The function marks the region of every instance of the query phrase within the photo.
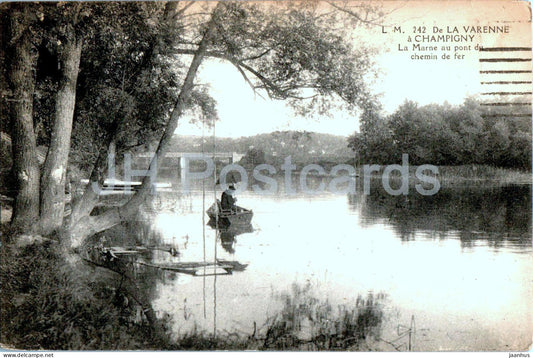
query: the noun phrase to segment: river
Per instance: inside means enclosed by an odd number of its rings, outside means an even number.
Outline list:
[[[533,327],[533,261],[531,241],[531,185],[500,186],[474,184],[443,188],[434,196],[424,196],[412,191],[406,196],[391,196],[377,186],[368,196],[359,191],[355,194],[289,194],[282,192],[267,197],[248,191],[238,194],[238,204],[253,210],[253,231],[234,235],[227,233],[217,240],[216,231],[205,224],[208,218],[203,213],[214,200],[213,188],[205,191],[205,202],[200,184],[187,194],[176,192],[161,193],[156,196],[142,224],[151,235],[179,248],[181,262],[221,259],[234,260],[249,265],[244,271],[226,275],[202,277],[171,273],[159,275],[145,284],[152,286],[152,302],[157,313],[170,319],[173,332],[177,335],[195,330],[208,332],[252,334],[255,323],[259,330],[281,309],[281,295],[299,287],[306,287],[314,297],[328,302],[335,307],[353,305],[359,295],[366,296],[369,292],[382,297],[383,322],[378,350],[408,350],[408,335],[397,335],[412,326],[411,349],[424,351],[447,350],[525,350],[531,342]],[[177,259],[161,252],[156,258],[164,262]]]

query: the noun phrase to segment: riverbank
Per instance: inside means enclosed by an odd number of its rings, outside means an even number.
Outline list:
[[[491,185],[532,184],[533,175],[531,171],[526,171],[515,169],[494,167],[487,165],[461,165],[459,166],[435,166],[438,170],[438,175],[431,172],[425,172],[426,175],[437,178],[442,186],[450,186],[458,184],[473,184],[477,183]],[[409,174],[410,184],[419,181],[416,175],[417,166],[409,165]],[[371,179],[383,178],[383,170],[384,166],[381,166],[380,170],[374,171],[370,174]],[[364,177],[364,173],[363,168],[358,168],[357,173],[359,181]],[[398,178],[402,175],[397,169],[390,173],[391,177]]]
[[[246,333],[221,332],[216,335],[203,331],[193,331],[176,337],[171,335],[170,319],[165,316],[148,319],[146,303],[151,289],[136,284],[127,272],[89,264],[76,253],[66,254],[56,240],[39,237],[33,244],[24,246],[21,241],[10,243],[8,227],[2,224],[2,244],[0,248],[0,279],[2,283],[0,299],[0,346],[12,349],[49,350],[371,350],[367,342],[379,336],[382,315],[375,297],[359,298],[353,307],[338,308],[339,316],[333,320],[324,313],[335,309],[310,296],[309,290],[298,288],[283,297],[285,303],[280,312],[270,318],[268,325]],[[313,316],[313,324],[308,332],[302,332],[300,319]],[[333,321],[337,329],[331,329]]]
[[[126,299],[118,284],[117,277],[110,277],[113,273],[105,273],[97,268],[89,268],[81,262],[69,262],[57,242],[46,240],[27,246],[17,245],[8,242],[6,235],[10,234],[3,225],[2,232],[0,275],[2,286],[0,298],[1,314],[0,320],[1,336],[0,341],[3,346],[19,349],[85,350],[175,349],[179,346],[171,344],[167,337],[158,335],[144,322],[133,320],[135,316],[128,305],[124,304]],[[109,280],[115,284],[110,286],[105,280]]]
[[[522,171],[517,169],[501,168],[485,165],[463,165],[459,166],[443,166],[439,167],[439,178],[442,183],[451,184],[465,182],[493,182],[502,184],[531,184],[533,176],[531,171]]]
[[[440,182],[448,184],[468,182],[491,182],[503,184],[531,184],[533,178],[531,170],[523,170],[512,168],[504,168],[481,164],[469,164],[467,165],[443,166],[435,166],[431,165],[431,171],[428,167],[423,173],[429,176],[438,178]],[[372,178],[383,178],[384,169],[394,164],[394,170],[390,171],[390,177],[400,177],[402,173],[396,168],[399,163],[383,164],[373,165],[372,171],[368,170],[365,176],[364,164],[356,164],[352,162],[343,163],[333,162],[318,162],[312,164],[317,165],[323,169],[322,173],[317,172],[317,166],[311,170],[307,171],[305,175],[312,177],[322,177],[327,178],[347,175],[346,168],[337,172],[333,172],[332,169],[340,164],[350,166],[351,170],[355,171],[357,177],[361,179],[366,176]],[[419,165],[408,164],[406,169],[409,173],[409,177],[411,181],[417,181],[416,171]],[[303,168],[309,164],[301,163],[294,163],[295,167],[291,172],[294,177],[303,174]],[[278,173],[271,177],[281,176],[285,173],[281,164],[274,166]],[[245,167],[249,178],[253,177],[253,168]],[[438,174],[434,173],[438,169]]]

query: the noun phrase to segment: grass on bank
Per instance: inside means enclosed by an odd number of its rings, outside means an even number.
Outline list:
[[[439,167],[439,173],[441,181],[445,183],[452,184],[457,182],[470,181],[477,181],[496,182],[502,184],[531,184],[533,177],[531,171],[523,171],[516,169],[502,168],[485,165],[462,165],[460,166],[445,166]]]
[[[533,176],[531,171],[524,171],[516,169],[494,167],[489,165],[462,165],[458,166],[435,166],[439,169],[437,175],[428,170],[424,171],[424,174],[434,177],[437,177],[440,183],[449,186],[456,184],[481,183],[485,184],[496,185],[523,184],[531,184],[533,180]],[[417,182],[416,171],[419,166],[409,165],[409,176],[410,182]],[[370,178],[382,178],[386,165],[381,165],[379,170],[370,172]],[[360,178],[364,178],[364,171],[361,165],[356,169]],[[400,170],[395,170],[390,173],[390,176],[395,178],[401,176]]]
[[[163,337],[156,337],[149,326],[144,322],[136,323],[131,318],[133,314],[129,308],[124,306],[120,291],[106,283],[89,270],[72,270],[72,264],[65,260],[56,244],[48,242],[43,245],[35,244],[16,251],[13,246],[2,244],[1,248],[0,277],[1,282],[0,297],[1,316],[0,321],[0,340],[2,344],[19,349],[84,350],[161,349],[176,349],[177,347]]]

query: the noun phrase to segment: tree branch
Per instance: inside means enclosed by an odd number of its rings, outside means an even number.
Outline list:
[[[254,94],[258,94],[262,99],[263,97],[256,91],[256,87],[253,84],[249,79],[248,77],[241,67],[236,63],[234,63],[234,65],[241,74],[244,79],[248,84],[254,92]]]
[[[221,52],[210,51],[206,51],[204,56],[226,60],[230,62],[235,66],[239,66],[245,69],[251,73],[261,81],[265,86],[263,87],[253,86],[256,88],[264,88],[271,99],[273,97],[271,92],[275,92],[279,96],[283,98],[287,98],[287,94],[282,91],[279,86],[276,85],[256,70],[250,66],[244,63],[240,60],[235,58],[230,55],[225,54]],[[178,54],[194,54],[196,50],[184,49],[177,49]]]
[[[159,167],[171,143],[172,138],[189,99],[194,85],[194,80],[198,70],[206,54],[208,45],[215,28],[215,20],[221,3],[218,3],[213,11],[206,30],[193,57],[176,103],[161,139],[150,164],[149,170]],[[123,207],[119,208],[119,215],[121,219],[133,216],[138,210],[138,208],[143,202],[150,190],[151,178],[145,177],[138,191]]]
[[[346,7],[342,7],[335,4],[336,3],[332,1],[328,1],[325,3],[327,3],[334,8],[347,14],[355,18],[360,22],[376,26],[380,26],[383,25],[376,22],[375,21],[376,19],[368,20],[368,11],[365,18],[362,18],[361,15],[356,12],[351,10]],[[382,17],[377,17],[377,20],[378,19]]]
[[[246,58],[245,58],[240,61],[245,61],[254,60],[258,59],[264,56],[270,52],[271,50],[270,48],[268,49],[262,53],[261,54]]]

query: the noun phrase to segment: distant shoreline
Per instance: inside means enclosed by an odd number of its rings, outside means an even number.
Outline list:
[[[516,169],[495,167],[488,165],[473,165],[444,166],[436,166],[439,170],[438,178],[441,183],[472,182],[496,182],[514,184],[532,184],[533,175],[531,171],[523,171]],[[413,168],[410,168],[410,177],[414,178],[414,172]],[[372,177],[380,177],[382,176],[378,173],[372,175]],[[362,172],[362,168],[358,168],[358,172]],[[396,171],[391,174],[396,174]]]
[[[474,183],[476,182],[506,184],[533,184],[533,172],[509,168],[501,168],[488,165],[471,165],[443,166],[436,166],[439,170],[438,178],[441,184]],[[363,165],[356,167],[357,180],[364,178]],[[382,170],[370,173],[370,178],[375,179],[381,179],[383,176]],[[416,181],[415,172],[417,166],[412,165],[410,169],[410,179]],[[310,172],[308,176],[317,177],[332,177],[329,173],[324,175],[320,175],[314,172]],[[391,176],[400,178],[400,173],[397,171],[392,171]],[[292,175],[298,175],[301,170],[296,170],[292,171]],[[338,175],[345,175],[344,172]],[[381,165],[382,169],[386,165]]]
[[[439,178],[441,183],[448,184],[462,182],[474,182],[478,181],[483,182],[496,182],[504,184],[532,184],[533,175],[531,171],[524,171],[516,169],[495,167],[487,165],[460,165],[458,166],[443,166],[439,167]]]

